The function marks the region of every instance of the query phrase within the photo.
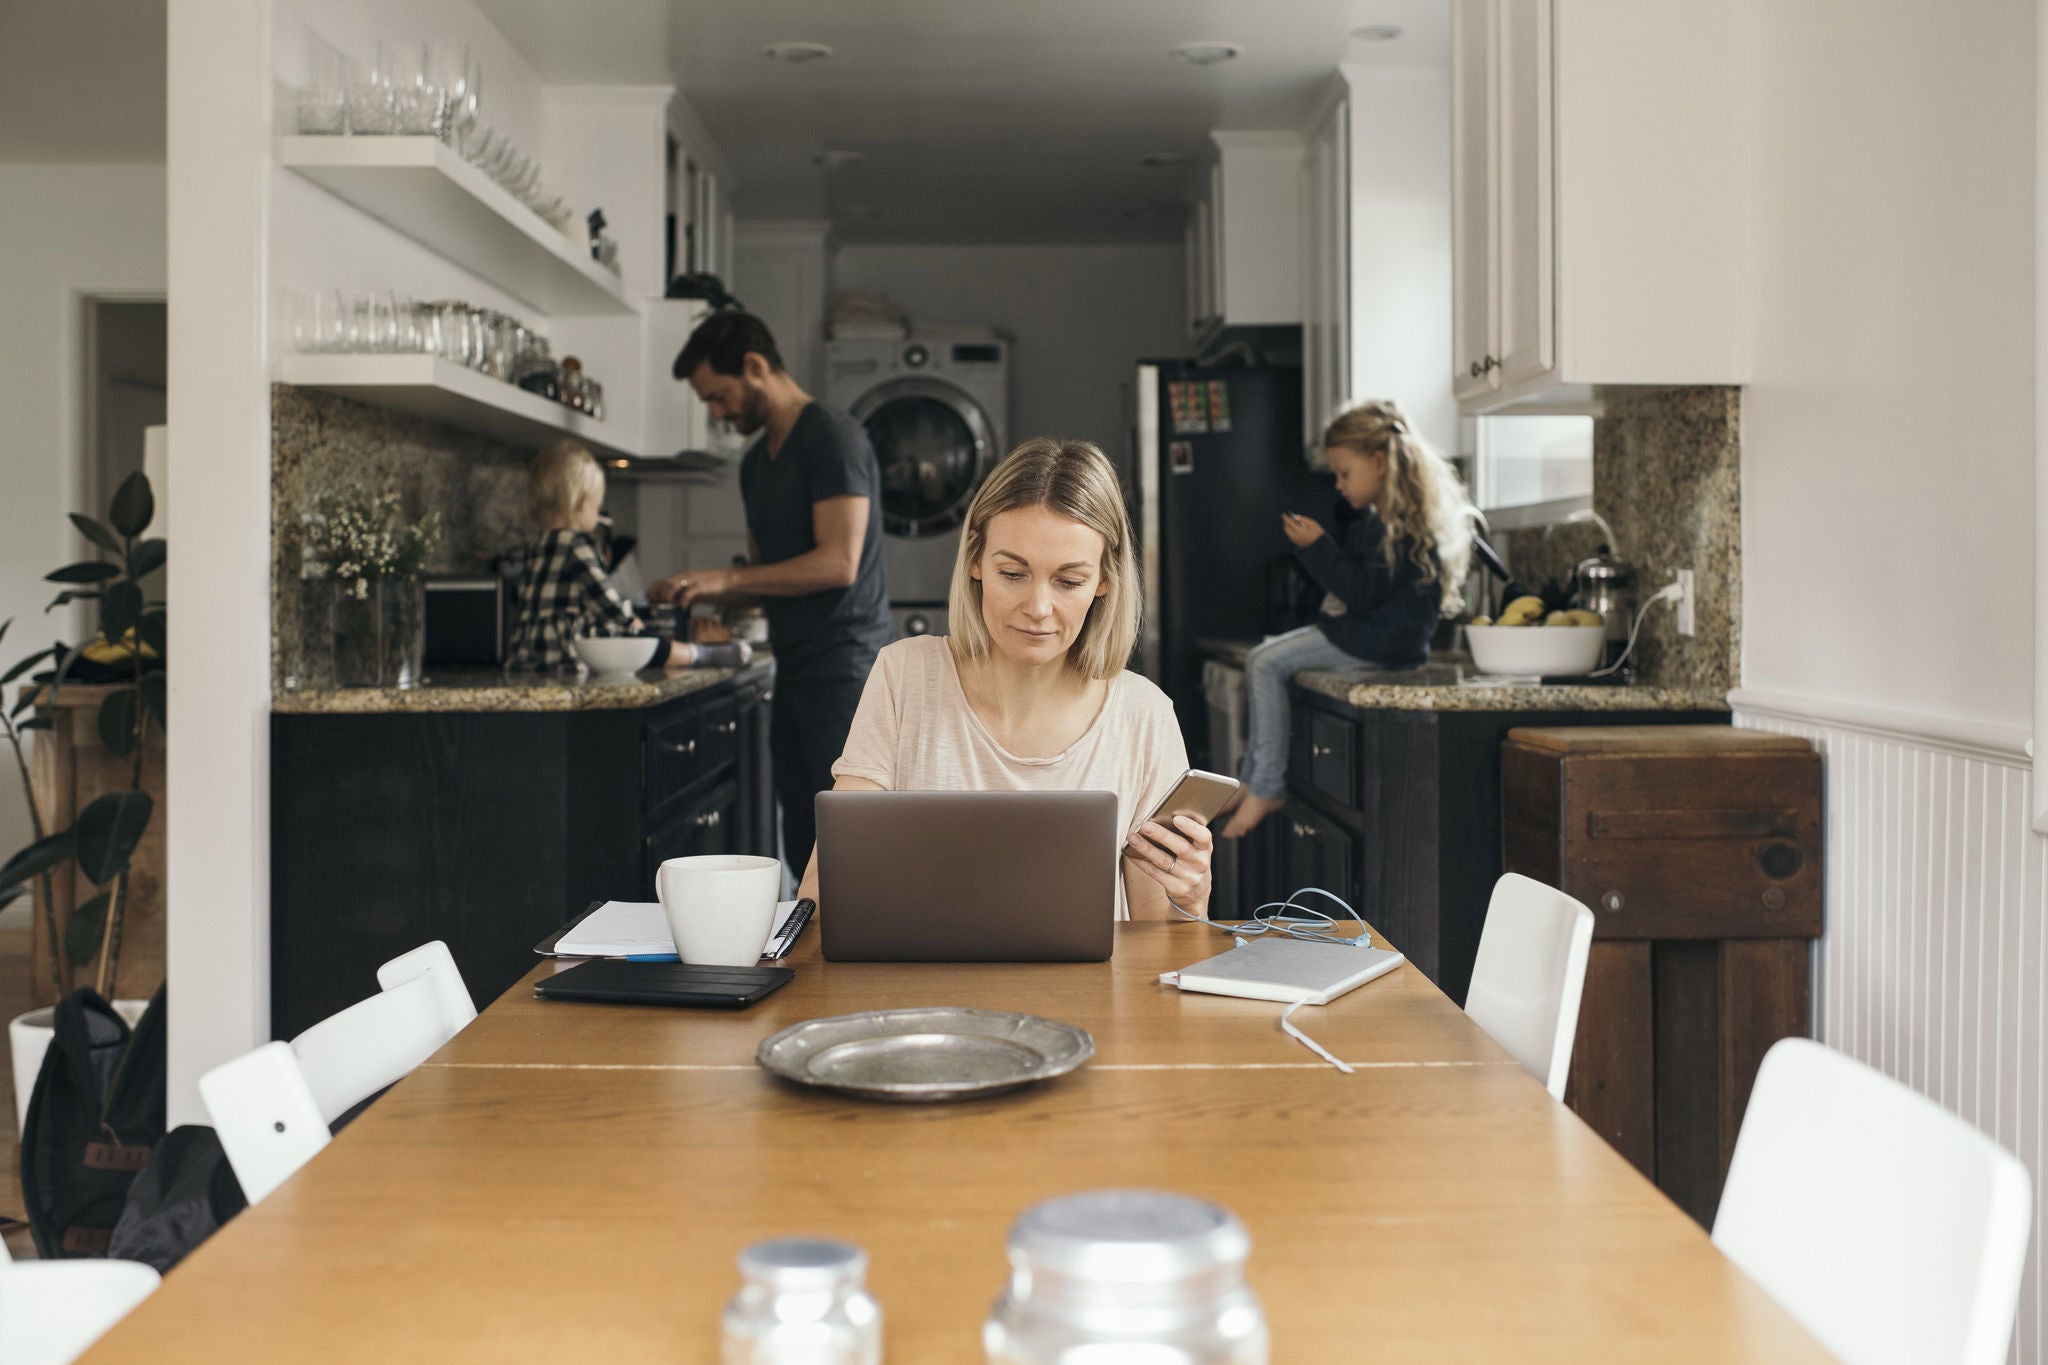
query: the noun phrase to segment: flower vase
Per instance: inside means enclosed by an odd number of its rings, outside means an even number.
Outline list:
[[[418,578],[362,580],[358,585],[340,584],[330,612],[335,685],[339,687],[414,687],[419,680],[423,640],[422,588]]]

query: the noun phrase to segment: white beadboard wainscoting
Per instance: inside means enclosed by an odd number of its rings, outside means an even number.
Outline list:
[[[2031,759],[2025,730],[1739,688],[1730,695],[1738,726],[1806,737],[1824,754],[1826,853],[1825,931],[1815,958],[1814,1023],[1819,1040],[1887,1072],[1980,1127],[2027,1164],[2037,1189],[2033,1233],[2011,1358],[2022,1365],[2048,1365],[2048,1286],[2044,1286],[2042,1190],[2048,1179],[2048,841],[2031,831]]]

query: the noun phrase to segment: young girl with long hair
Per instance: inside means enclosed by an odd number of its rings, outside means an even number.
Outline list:
[[[1462,607],[1462,585],[1469,565],[1477,516],[1454,469],[1420,437],[1393,403],[1374,400],[1341,412],[1326,428],[1321,440],[1342,502],[1359,512],[1340,542],[1311,517],[1283,513],[1282,530],[1308,573],[1327,594],[1315,623],[1263,641],[1247,659],[1249,738],[1242,770],[1243,796],[1222,837],[1242,837],[1284,804],[1290,713],[1287,685],[1295,673],[1308,669],[1368,666],[1395,669],[1422,665],[1439,617],[1455,614]]]

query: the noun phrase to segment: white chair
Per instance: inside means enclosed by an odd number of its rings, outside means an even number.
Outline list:
[[[1593,927],[1593,915],[1586,906],[1560,891],[1523,875],[1508,873],[1495,884],[1481,936],[1465,1006],[1467,1013],[1558,1098],[1562,1099],[1570,1066]]]
[[[1715,1243],[1834,1354],[1853,1365],[1942,1361],[1965,1365],[2002,1365],[2007,1356],[2032,1219],[2031,1181],[2022,1163],[1969,1124],[1895,1080],[1810,1040],[1786,1038],[1765,1054],[1742,1124],[1712,1234]]]
[[[268,1043],[202,1075],[199,1090],[228,1159],[250,1204],[258,1203],[331,1140],[331,1121],[359,1102],[409,1073],[475,1017],[475,1009],[445,943],[433,941],[384,964],[377,972],[381,992],[322,1021],[290,1041]]]
[[[0,1361],[8,1365],[69,1365],[155,1289],[161,1280],[156,1269],[138,1262],[115,1260],[74,1260],[13,1262],[0,1247]]]

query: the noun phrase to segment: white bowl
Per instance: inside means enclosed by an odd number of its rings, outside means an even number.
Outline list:
[[[1605,626],[1466,626],[1466,636],[1474,663],[1481,673],[1550,676],[1573,676],[1586,674],[1599,665],[1606,638]]]
[[[586,666],[595,674],[612,676],[623,675],[629,676],[646,667],[652,659],[660,642],[653,637],[601,637],[580,636],[573,638],[573,647]]]

